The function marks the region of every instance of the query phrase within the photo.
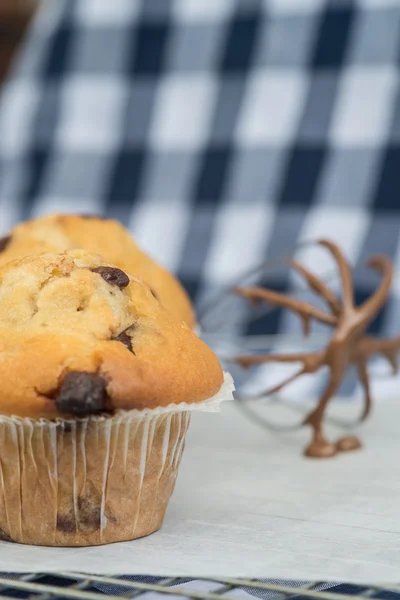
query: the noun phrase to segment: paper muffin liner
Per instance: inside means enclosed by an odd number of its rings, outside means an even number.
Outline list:
[[[0,416],[0,539],[27,544],[54,546],[88,546],[130,540],[150,534],[161,527],[168,503],[174,488],[191,414],[195,411],[218,411],[221,401],[232,399],[233,383],[229,374],[225,374],[223,386],[215,396],[202,402],[192,404],[180,403],[154,409],[120,411],[112,416],[97,416],[76,420],[51,420]]]

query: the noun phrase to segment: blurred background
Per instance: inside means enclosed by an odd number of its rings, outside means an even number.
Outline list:
[[[296,254],[298,242],[328,236],[339,243],[357,269],[372,252],[389,253],[400,272],[400,202],[398,183],[400,168],[400,1],[383,0],[112,0],[0,0],[0,231],[5,233],[16,221],[54,211],[99,213],[122,220],[145,249],[179,276],[196,302],[201,304],[208,290],[220,288],[268,258]],[[400,303],[396,301],[397,283],[393,298],[372,328],[385,334],[398,332]],[[275,310],[257,323],[265,333],[292,328],[292,320]],[[364,299],[376,284],[376,279],[360,270],[357,280],[357,301]],[[323,253],[309,253],[308,266],[323,274],[332,267]],[[283,272],[273,282],[282,291],[292,284],[288,272]]]

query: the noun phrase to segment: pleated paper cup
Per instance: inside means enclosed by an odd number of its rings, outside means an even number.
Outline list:
[[[121,411],[111,417],[95,416],[80,420],[38,420],[4,416],[0,418],[0,539],[19,543],[52,546],[90,546],[134,539],[150,534],[160,528],[174,487],[192,413],[197,410],[217,411],[221,401],[231,399],[234,387],[230,375],[225,373],[224,385],[214,397],[200,403],[190,404],[182,403],[154,409]]]

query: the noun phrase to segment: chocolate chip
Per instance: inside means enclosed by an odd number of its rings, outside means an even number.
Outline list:
[[[60,412],[81,416],[103,412],[106,408],[107,398],[106,384],[102,377],[94,373],[90,373],[77,371],[69,371],[65,377],[54,400]]]
[[[132,347],[132,342],[131,338],[127,333],[128,331],[133,329],[134,326],[130,326],[123,331],[117,336],[113,337],[112,340],[117,341],[123,343],[134,355],[135,353]]]
[[[95,531],[100,528],[101,518],[101,498],[93,494],[89,494],[88,496],[82,496],[78,497],[78,506],[79,522],[80,528],[90,531]]]
[[[74,520],[70,517],[66,515],[58,515],[57,518],[57,522],[56,526],[57,530],[62,532],[65,533],[73,533],[75,530],[75,525]]]
[[[95,488],[89,483],[85,490],[84,494],[77,497],[77,512],[71,512],[66,514],[58,515],[56,524],[57,530],[63,533],[70,534],[74,533],[76,529],[89,533],[100,529],[101,520],[102,500],[101,496]],[[104,510],[107,511],[107,505]]]
[[[11,235],[10,235],[0,238],[0,252],[4,251],[7,248],[11,241]]]
[[[129,285],[130,280],[128,276],[125,272],[118,268],[114,267],[101,266],[96,268],[91,269],[92,272],[97,273],[108,283],[113,286],[117,286],[122,289]]]

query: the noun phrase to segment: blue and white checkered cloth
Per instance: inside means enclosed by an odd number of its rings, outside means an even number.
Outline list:
[[[375,251],[392,256],[400,282],[400,86],[400,2],[396,0],[115,0],[46,0],[35,19],[0,96],[0,233],[5,232],[18,220],[53,211],[101,213],[124,221],[142,246],[180,277],[195,301],[201,299],[208,288],[222,285],[265,259],[293,253],[299,241],[329,236],[338,242],[356,267]],[[392,335],[400,330],[399,283],[391,300],[374,326],[374,331]],[[292,321],[276,313],[264,323],[267,333],[290,329]],[[375,283],[367,277],[357,284],[357,301],[366,297]]]

